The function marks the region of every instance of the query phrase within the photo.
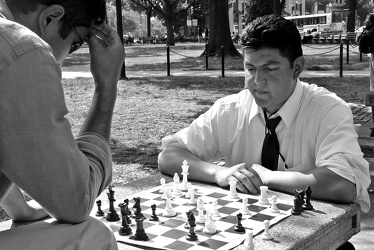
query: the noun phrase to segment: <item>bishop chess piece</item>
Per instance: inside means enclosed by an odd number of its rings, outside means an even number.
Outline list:
[[[107,195],[109,200],[110,205],[109,209],[109,213],[107,214],[106,219],[108,221],[116,221],[120,220],[119,216],[114,208],[114,203],[116,200],[114,198],[114,191],[112,189],[113,186],[111,184],[108,189]]]
[[[97,200],[96,202],[98,210],[97,209],[96,216],[104,216],[104,213],[101,208],[102,203],[101,200]]]
[[[119,234],[120,235],[130,235],[132,232],[132,230],[128,223],[127,215],[128,205],[124,203],[120,203],[119,206],[121,210],[122,219],[122,223],[120,228],[118,232]]]
[[[196,221],[194,216],[193,212],[189,211],[185,214],[187,214],[187,218],[189,226],[189,232],[186,237],[187,240],[190,241],[196,241],[198,238],[197,234],[195,232],[196,223],[194,222]]]
[[[238,232],[245,232],[245,228],[243,227],[241,222],[242,220],[242,215],[243,214],[239,213],[237,215],[237,223],[234,228],[235,231]]]

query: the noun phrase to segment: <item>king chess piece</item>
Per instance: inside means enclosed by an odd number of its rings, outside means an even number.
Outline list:
[[[116,200],[114,198],[114,193],[115,193],[112,189],[113,186],[111,184],[108,189],[107,195],[109,200],[110,205],[109,209],[109,213],[107,214],[106,219],[108,221],[116,221],[120,220],[119,216],[114,208],[114,203]]]

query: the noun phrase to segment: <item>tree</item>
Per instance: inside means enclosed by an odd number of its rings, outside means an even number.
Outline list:
[[[208,55],[222,56],[221,50],[221,46],[224,46],[225,50],[225,55],[236,56],[241,56],[234,45],[230,34],[228,12],[228,0],[210,0],[209,4],[210,18],[210,25],[209,40],[207,50],[203,53],[208,53]]]
[[[153,10],[152,3],[156,3],[156,1],[154,0],[124,0],[124,3],[125,5],[127,1],[127,6],[133,10],[135,11],[142,12],[143,12],[143,10],[147,17],[147,37],[150,37],[152,32],[151,31],[151,18],[153,14]]]
[[[285,6],[285,2],[287,1],[283,0],[273,0],[274,10],[273,14],[281,16],[284,8]]]
[[[334,3],[334,1],[332,0],[305,0],[305,11],[311,13],[312,13],[313,8],[317,2],[320,5],[325,5],[325,6],[329,4],[330,3]]]
[[[248,23],[260,16],[261,16],[269,14],[282,15],[283,10],[285,5],[285,0],[252,0],[248,2],[247,1],[245,6],[246,12],[246,23]]]
[[[373,2],[372,4],[370,0],[358,0],[357,3],[357,14],[361,24],[363,24],[367,15],[373,11],[374,7]]]
[[[347,0],[348,10],[347,30],[349,32],[354,32],[355,30],[355,14],[357,6],[357,0]]]

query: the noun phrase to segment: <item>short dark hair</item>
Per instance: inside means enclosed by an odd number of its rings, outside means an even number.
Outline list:
[[[298,57],[303,55],[301,37],[296,25],[291,21],[279,16],[271,14],[259,17],[250,23],[248,25],[243,32],[241,38],[241,43],[244,49],[249,48],[257,50],[264,48],[279,49],[282,56],[287,57],[292,68],[293,63]]]
[[[65,16],[74,27],[78,26],[82,26],[88,28],[93,24],[100,24],[104,22],[106,18],[106,5],[105,0],[6,0],[6,2],[13,14],[27,14],[37,9],[38,5],[44,5],[48,6],[53,5],[60,5],[64,8],[65,12]],[[59,31],[60,36],[65,39],[71,31],[69,24],[63,19],[60,21],[64,23]]]

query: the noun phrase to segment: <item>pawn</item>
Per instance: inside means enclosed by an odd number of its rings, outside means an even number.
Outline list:
[[[164,189],[166,184],[166,180],[163,178],[160,179],[161,187],[159,191],[160,193],[164,193]]]
[[[235,231],[238,232],[245,232],[245,228],[243,227],[241,222],[242,220],[242,215],[243,214],[239,213],[237,215],[237,223],[234,228]]]
[[[152,206],[151,204],[152,213],[151,217],[148,219],[151,221],[159,221],[159,218],[156,213],[156,206],[154,203]]]
[[[188,202],[188,204],[193,204],[191,205],[196,204],[197,204],[197,201],[194,196],[195,194],[195,193],[194,189],[191,189],[190,192],[190,196],[191,196]]]
[[[251,212],[248,208],[248,198],[243,198],[243,202],[242,206],[243,204],[242,211],[241,209],[242,214],[246,215],[250,215],[251,213]]]
[[[280,211],[277,207],[277,198],[276,196],[272,196],[270,200],[271,200],[271,212],[276,213],[280,213]]]
[[[176,216],[176,212],[172,206],[171,201],[168,197],[166,200],[166,204],[163,214],[163,216],[168,217],[172,217]]]
[[[101,204],[102,204],[101,200],[97,200],[99,201],[96,201],[97,207],[98,209],[96,213],[96,216],[104,216],[104,213],[101,209]]]
[[[273,238],[269,231],[270,222],[267,220],[265,220],[264,223],[264,231],[262,235],[261,236],[262,239],[267,240],[272,240]]]

